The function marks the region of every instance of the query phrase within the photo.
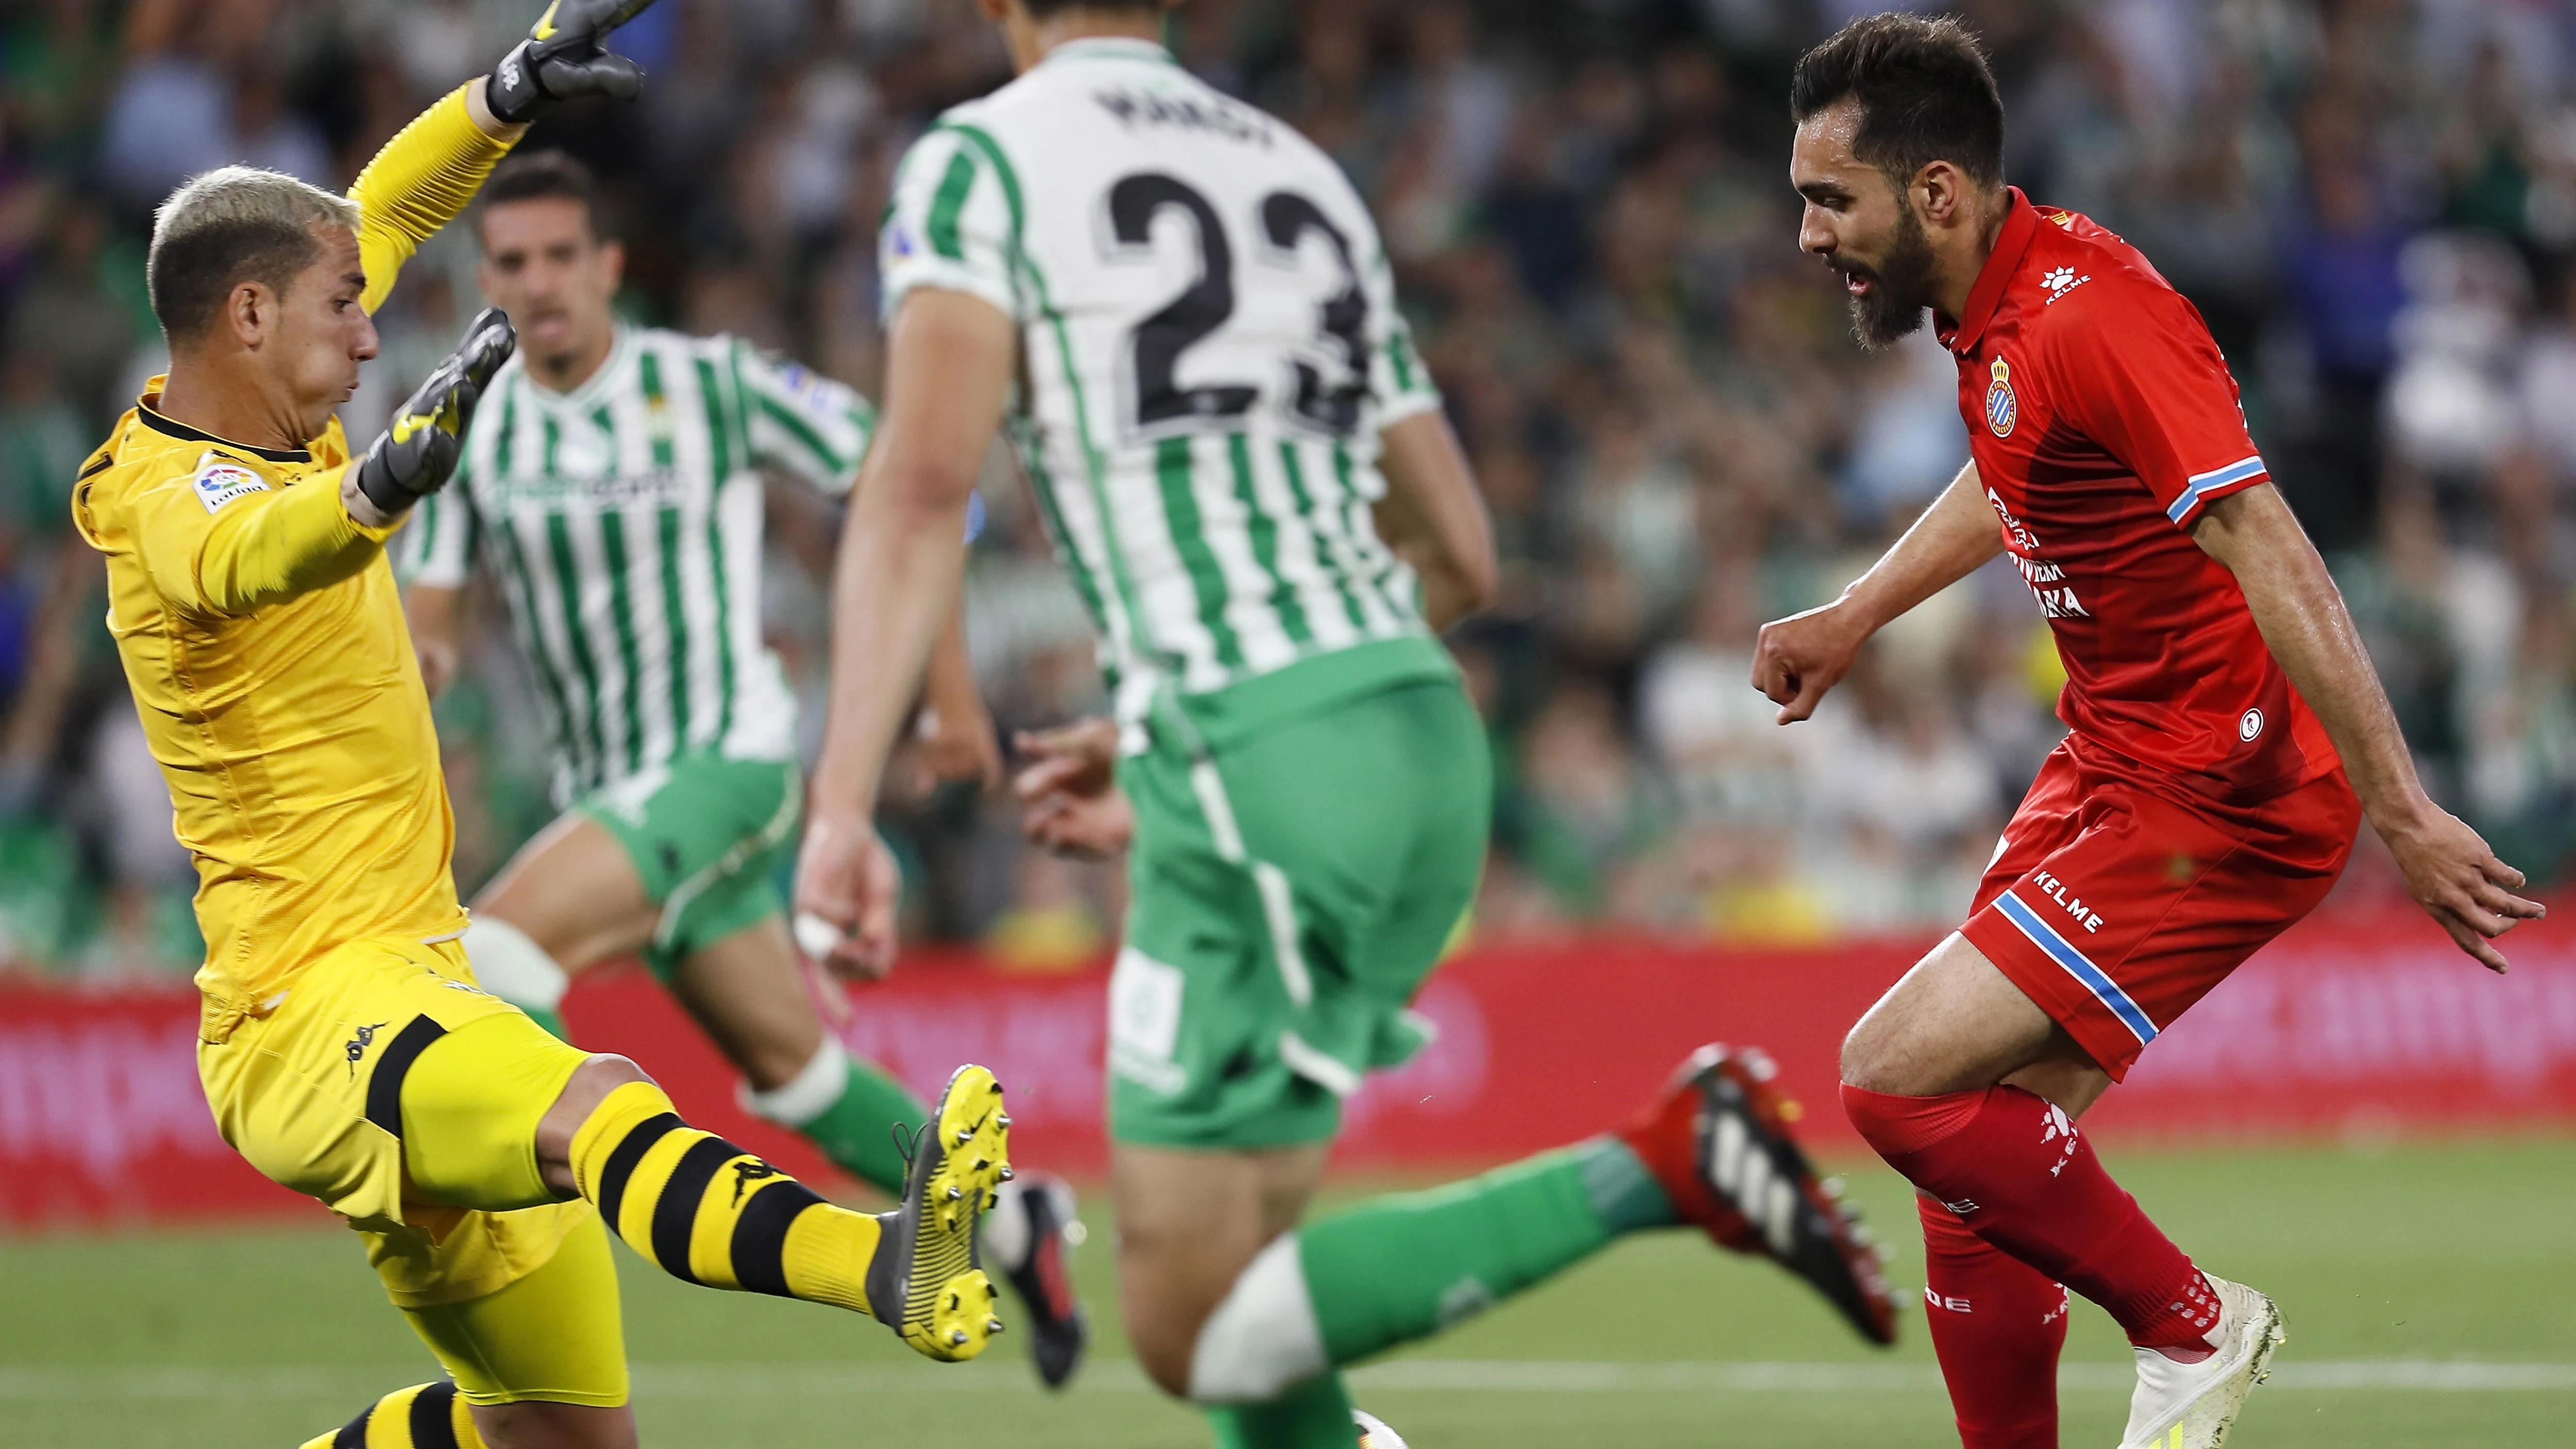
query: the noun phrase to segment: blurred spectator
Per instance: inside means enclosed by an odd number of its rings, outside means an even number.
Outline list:
[[[129,403],[114,397],[116,385],[143,333],[132,306],[141,289],[141,249],[128,237],[117,236],[105,211],[87,200],[66,196],[55,208],[40,261],[14,300],[5,335],[8,352],[36,357],[62,395],[96,431]]]
[[[1635,868],[1664,838],[1673,811],[1627,740],[1613,697],[1599,685],[1584,679],[1561,683],[1530,724],[1521,743],[1517,798],[1503,802],[1502,815],[1515,858],[1545,886],[1560,911],[1579,919],[1602,919],[1630,904]]]

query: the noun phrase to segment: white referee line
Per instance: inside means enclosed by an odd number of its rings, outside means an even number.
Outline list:
[[[1798,1363],[1639,1363],[1415,1359],[1363,1368],[1350,1374],[1354,1386],[1370,1392],[1583,1393],[1939,1393],[1941,1378],[1931,1365]],[[0,1365],[0,1402],[190,1401],[276,1398],[362,1400],[422,1377],[425,1364],[378,1367],[113,1367]],[[1015,1362],[929,1372],[911,1365],[858,1366],[672,1363],[636,1365],[633,1378],[640,1399],[881,1395],[953,1392],[960,1372],[991,1377],[986,1391],[1037,1390]],[[2345,1360],[2279,1364],[2269,1386],[2275,1390],[2415,1393],[2576,1392],[2576,1363],[2407,1360]],[[2125,1365],[2086,1362],[2062,1366],[2060,1387],[2075,1392],[2127,1392],[2134,1379]],[[1148,1385],[1130,1361],[1111,1361],[1085,1369],[1079,1386],[1091,1391],[1144,1392]]]

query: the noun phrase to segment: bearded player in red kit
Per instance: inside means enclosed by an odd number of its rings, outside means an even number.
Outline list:
[[[1967,1449],[2054,1449],[2055,1371],[2070,1289],[2107,1309],[2131,1338],[2139,1372],[2123,1449],[2215,1449],[2283,1337],[2279,1308],[2258,1291],[2202,1273],[2111,1178],[2072,1124],[2179,1014],[2326,896],[2367,814],[2420,903],[2467,953],[2497,972],[2507,964],[2490,939],[2543,912],[2477,834],[2428,800],[2342,599],[2249,438],[2234,384],[2200,316],[2135,249],[2080,215],[2036,205],[2002,180],[2002,103],[1977,41],[1955,22],[1883,14],[1857,21],[1801,59],[1794,81],[1792,182],[1804,200],[1800,245],[1842,273],[1863,345],[1883,348],[1918,328],[1927,307],[1957,365],[1973,460],[1890,551],[1834,603],[1764,628],[1752,681],[1793,721],[1807,718],[1878,627],[2005,551],[2038,597],[2069,675],[2059,711],[2072,732],[2044,764],[1983,878],[1971,916],[1864,1015],[1843,1050],[1844,1105],[1862,1136],[1918,1189],[1928,1248],[1927,1315]]]

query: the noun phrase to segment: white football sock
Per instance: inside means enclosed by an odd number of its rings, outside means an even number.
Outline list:
[[[1024,1265],[1032,1248],[1029,1212],[1020,1199],[1022,1194],[1033,1189],[1031,1179],[1022,1178],[1000,1184],[996,1191],[998,1202],[996,1208],[978,1217],[979,1241],[984,1255],[1007,1271],[1016,1271]]]
[[[460,939],[479,984],[488,992],[525,1009],[558,1011],[572,979],[535,940],[511,923],[487,914],[474,917]]]
[[[1201,1404],[1266,1403],[1330,1367],[1303,1267],[1297,1235],[1291,1231],[1270,1242],[1243,1271],[1225,1299],[1203,1325],[1194,1344],[1188,1397]]]
[[[828,1111],[845,1092],[850,1070],[849,1058],[841,1042],[827,1033],[815,1054],[793,1079],[768,1091],[753,1090],[747,1082],[737,1084],[738,1101],[747,1113],[792,1129],[800,1129]]]

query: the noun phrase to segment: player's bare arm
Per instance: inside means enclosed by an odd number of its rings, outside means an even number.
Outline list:
[[[797,911],[819,917],[844,934],[823,959],[834,970],[872,980],[891,968],[895,949],[898,878],[872,823],[885,761],[940,633],[956,607],[963,578],[965,520],[970,496],[1006,403],[1018,340],[1012,320],[987,302],[962,293],[927,288],[905,300],[891,328],[881,431],[861,474],[844,531],[833,598],[832,679],[824,752],[817,765],[797,883]]]
[[[966,639],[962,595],[935,642],[927,666],[917,733],[917,747],[921,766],[931,781],[972,782],[980,786],[995,785],[1005,771],[993,721],[978,690]]]
[[[2524,874],[2500,861],[2473,829],[2432,802],[2420,784],[2404,739],[2342,597],[2317,552],[2277,490],[2268,483],[2211,502],[2192,535],[2201,548],[2235,575],[2270,651],[2324,725],[2372,824],[2396,857],[2411,893],[2464,951],[2495,972],[2507,970],[2507,958],[2491,943],[2522,920],[2540,918],[2545,907],[2512,893],[2524,884]]]
[[[1444,414],[1433,410],[1403,419],[1383,430],[1380,466],[1389,488],[1372,512],[1381,537],[1416,571],[1422,582],[1426,621],[1438,631],[1492,605],[1498,589],[1499,567],[1488,514],[1463,451]]]
[[[1809,718],[1830,689],[1849,671],[1861,648],[1878,629],[1975,570],[2003,550],[2000,532],[1973,463],[1969,464],[1874,566],[1829,604],[1767,624],[1758,635],[1752,685],[1781,708],[1778,722],[1784,725]]]

